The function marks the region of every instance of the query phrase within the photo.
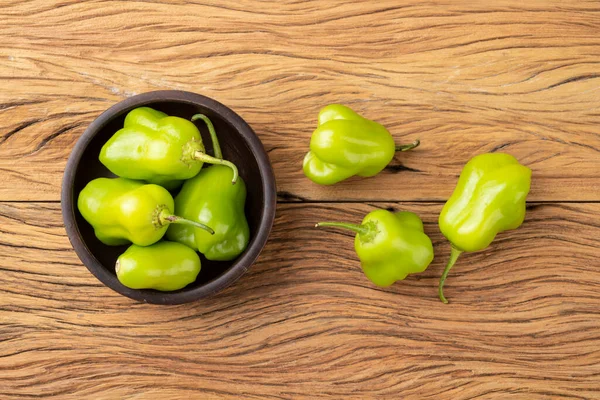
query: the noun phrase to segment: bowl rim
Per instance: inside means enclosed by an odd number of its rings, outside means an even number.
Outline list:
[[[241,117],[228,107],[213,99],[196,93],[178,90],[157,90],[136,95],[116,103],[101,114],[89,125],[77,141],[70,154],[64,172],[61,190],[61,209],[67,235],[77,255],[89,271],[105,285],[120,294],[138,301],[154,304],[171,305],[191,302],[215,294],[238,280],[256,260],[267,242],[275,218],[276,202],[276,185],[273,170],[267,154],[261,141],[252,129]],[[128,288],[120,283],[115,275],[111,274],[96,258],[83,240],[75,218],[76,195],[74,191],[75,173],[85,150],[97,133],[115,118],[120,116],[137,107],[146,106],[159,102],[172,102],[187,103],[205,108],[229,123],[242,137],[256,160],[261,178],[264,201],[260,218],[260,223],[247,249],[231,266],[225,273],[203,285],[192,289],[175,292],[162,292],[150,290]]]

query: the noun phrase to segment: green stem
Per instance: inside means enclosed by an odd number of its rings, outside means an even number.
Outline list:
[[[201,118],[206,124],[210,134],[213,147],[214,154],[217,159],[222,159],[223,157],[220,145],[213,125],[210,119],[206,115],[202,114],[195,114],[191,119],[192,123],[193,122]]]
[[[232,184],[236,184],[238,177],[238,169],[234,164],[229,161],[213,157],[205,153],[200,151],[196,151],[193,155],[193,159],[206,163],[211,164],[224,165],[232,169],[233,173]]]
[[[370,233],[369,228],[363,225],[349,223],[333,222],[320,222],[315,225],[315,227],[335,227],[339,228],[346,229],[356,232],[356,233],[365,235]]]
[[[440,300],[445,304],[449,303],[448,302],[443,293],[443,287],[446,279],[450,270],[454,265],[459,257],[463,251],[457,249],[452,245],[450,258],[440,279],[439,284],[438,292]]]
[[[396,152],[400,151],[402,152],[410,150],[415,148],[419,146],[420,145],[420,141],[421,140],[417,139],[415,141],[409,144],[405,145],[397,145],[395,146],[395,150]]]
[[[208,232],[212,235],[215,233],[213,229],[206,225],[198,222],[193,221],[174,215],[170,214],[170,212],[166,209],[162,209],[158,217],[160,225],[163,226],[169,224],[179,224],[191,226],[202,229]]]

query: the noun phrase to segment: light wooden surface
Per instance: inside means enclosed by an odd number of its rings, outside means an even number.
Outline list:
[[[600,399],[600,5],[594,1],[499,1],[474,7],[473,2],[321,1],[15,1],[0,0],[0,393],[0,398],[115,399],[263,398],[282,399],[348,398],[433,399]],[[275,169],[280,200],[273,235],[256,265],[238,283],[215,297],[189,305],[161,307],[135,303],[108,290],[81,265],[66,237],[58,204],[63,167],[74,144],[89,123],[111,104],[136,93],[168,88],[189,90],[216,98],[242,115],[261,137]],[[450,249],[436,227],[437,216],[464,163],[475,154],[490,151],[508,151],[534,171],[526,222],[520,229],[500,235],[488,250],[463,256],[447,283],[448,306],[436,298],[436,284]],[[389,127],[397,142],[422,141],[420,149],[400,155],[379,177],[352,180],[330,188],[317,187],[304,177],[300,167],[320,106],[340,101]],[[359,221],[366,212],[378,207],[413,210],[423,217],[437,254],[429,270],[384,290],[372,286],[362,275],[348,234],[311,228],[320,218]]]

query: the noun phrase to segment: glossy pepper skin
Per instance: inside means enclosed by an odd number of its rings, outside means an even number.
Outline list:
[[[448,273],[462,252],[478,251],[487,248],[498,233],[518,228],[524,220],[526,208],[526,197],[530,189],[531,177],[531,169],[520,164],[512,155],[501,153],[489,153],[476,156],[465,165],[453,194],[444,206],[439,218],[439,225],[442,233],[452,244],[451,257],[439,283],[439,297],[444,303],[448,303],[443,294],[443,286]]]
[[[306,176],[314,182],[323,185],[332,185],[355,175],[366,177],[374,176],[383,170],[393,158],[396,151],[405,151],[419,146],[418,140],[408,145],[396,146],[392,137],[386,128],[377,122],[366,119],[347,107],[339,104],[332,104],[322,108],[318,116],[318,126],[312,135],[310,143],[310,150],[304,158],[303,169]]]
[[[96,237],[103,243],[107,245],[121,245],[132,243],[141,246],[149,246],[162,238],[170,224],[190,224],[206,230],[209,237],[212,229],[201,224],[186,220],[173,214],[174,200],[168,191],[160,186],[122,178],[97,178],[88,183],[80,193],[78,199],[78,208],[82,216],[94,229]]]
[[[118,176],[131,179],[142,180],[172,189],[178,187],[182,180],[188,179],[196,175],[206,163],[226,165],[234,170],[233,183],[237,178],[237,168],[230,162],[207,155],[200,133],[194,123],[185,119],[169,115],[148,107],[140,107],[129,112],[125,118],[124,127],[115,133],[102,147],[99,158],[102,163],[112,172]],[[207,123],[211,136],[215,133],[212,124],[206,116],[199,114],[191,120],[202,119]]]
[[[211,226],[215,230],[215,234],[211,235],[202,230],[187,226],[171,226],[167,232],[167,238],[184,244],[200,252],[209,260],[223,261],[232,260],[241,254],[247,246],[249,241],[249,228],[244,211],[246,195],[246,186],[241,176],[235,185],[231,185],[230,181],[232,172],[229,168],[221,166],[212,166],[203,170],[195,177],[185,182],[180,192],[175,198],[175,210],[182,217]]]
[[[161,291],[172,291],[180,289],[195,281],[201,269],[201,263],[198,254],[187,246],[177,243],[162,241],[146,247],[132,245],[118,258],[115,267],[117,277],[122,284],[133,289],[153,289]]]
[[[405,279],[408,274],[419,273],[424,271],[432,261],[434,254],[431,240],[424,232],[422,221],[416,214],[404,211],[395,213],[385,210],[376,210],[367,214],[360,225],[335,222],[319,222],[316,227],[327,226],[349,229],[357,233],[355,240],[355,250],[361,262],[361,266],[368,279],[378,286],[387,287],[397,281]]]

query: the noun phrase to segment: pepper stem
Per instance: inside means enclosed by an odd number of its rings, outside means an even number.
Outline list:
[[[215,233],[213,229],[206,225],[201,223],[190,220],[174,215],[170,214],[170,213],[166,208],[160,211],[158,217],[158,221],[161,226],[169,224],[179,224],[191,226],[202,229],[208,232],[212,235]]]
[[[238,177],[238,169],[234,164],[229,161],[213,157],[205,153],[200,151],[196,151],[193,155],[193,159],[206,163],[211,164],[224,165],[232,169],[233,173],[232,184],[236,184]]]
[[[440,300],[445,304],[448,304],[448,300],[445,297],[443,293],[443,287],[446,279],[450,270],[454,265],[459,257],[463,251],[457,249],[452,245],[450,258],[440,279],[439,284],[438,292]]]
[[[214,154],[216,158],[221,159],[223,158],[222,152],[220,146],[216,133],[214,126],[211,121],[206,115],[202,114],[197,114],[191,117],[191,121],[194,122],[199,119],[202,119],[206,124],[210,134],[213,147]]]
[[[417,139],[415,141],[409,144],[403,145],[397,145],[395,146],[395,150],[396,152],[400,151],[402,152],[410,150],[415,148],[419,146],[420,145],[420,141],[421,140]]]
[[[349,223],[333,222],[320,222],[315,225],[315,227],[335,227],[339,228],[346,229],[356,232],[356,233],[365,235],[371,232],[370,231],[369,228],[363,225]]]

